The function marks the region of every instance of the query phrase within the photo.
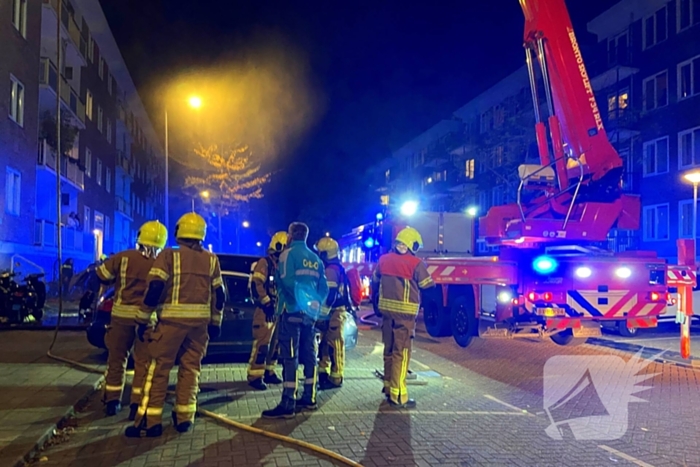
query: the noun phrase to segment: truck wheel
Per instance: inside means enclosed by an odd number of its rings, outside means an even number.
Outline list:
[[[628,328],[627,325],[627,321],[625,320],[619,320],[621,321],[617,321],[617,329],[619,334],[624,337],[634,337],[637,333],[638,329],[636,328]]]
[[[426,330],[431,337],[446,337],[451,335],[450,314],[449,310],[442,305],[442,289],[438,287],[425,293],[423,307],[423,317]]]
[[[471,344],[474,338],[478,336],[478,321],[476,317],[473,296],[469,301],[469,297],[461,296],[455,300],[452,306],[451,313],[451,328],[453,337],[456,343],[461,347],[466,348]]]
[[[582,337],[577,338],[573,336],[573,332],[569,329],[561,332],[553,335],[550,337],[553,342],[559,345],[564,346],[577,346],[585,343],[588,338]]]

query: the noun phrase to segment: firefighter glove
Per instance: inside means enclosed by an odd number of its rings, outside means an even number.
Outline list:
[[[139,324],[137,329],[137,333],[138,337],[141,342],[144,342],[144,337],[147,330],[148,326],[147,324]]]
[[[275,311],[274,307],[272,303],[268,303],[267,305],[263,307],[263,311],[265,315],[266,321],[267,323],[271,323],[274,322],[275,315]]]
[[[208,333],[211,340],[216,339],[220,336],[221,332],[221,330],[220,326],[214,325],[209,325],[208,328]]]

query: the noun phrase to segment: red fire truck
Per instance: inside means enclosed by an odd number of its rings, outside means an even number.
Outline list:
[[[346,268],[358,267],[363,276],[370,276],[374,262],[363,249],[364,232],[372,228],[383,252],[389,248],[396,232],[409,223],[427,237],[436,234],[437,247],[423,252],[429,270],[438,286],[424,296],[423,313],[426,329],[434,337],[452,336],[459,345],[467,347],[474,338],[549,338],[559,345],[573,345],[600,334],[602,326],[614,327],[627,336],[637,328],[654,327],[669,303],[669,288],[695,283],[694,255],[692,241],[679,241],[679,265],[670,265],[653,251],[632,251],[614,253],[599,247],[613,228],[638,230],[641,205],[639,197],[621,192],[622,160],[608,139],[564,0],[520,0],[525,19],[524,44],[535,113],[535,133],[540,159],[540,165],[520,165],[519,170],[520,183],[516,203],[491,208],[478,222],[478,235],[489,245],[498,247],[498,256],[472,257],[473,248],[458,251],[444,247],[448,233],[464,236],[471,244],[473,228],[465,227],[455,231],[439,224],[433,227],[413,225],[413,221],[389,214],[385,218],[359,228],[341,239]],[[547,117],[540,114],[537,76],[543,80]]]

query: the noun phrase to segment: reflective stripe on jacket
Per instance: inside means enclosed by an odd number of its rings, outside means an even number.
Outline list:
[[[421,299],[420,290],[429,288],[435,285],[423,261],[409,253],[402,255],[393,251],[384,255],[380,258],[373,274],[374,287],[379,286],[379,295],[378,306],[381,311],[393,312],[414,315],[418,313]]]
[[[222,317],[220,311],[216,310],[213,304],[216,289],[223,286],[219,261],[216,256],[200,247],[192,248],[184,245],[180,247],[167,248],[159,254],[149,273],[149,283],[154,280],[164,281],[165,285],[161,301],[162,305],[158,309],[158,318],[170,320],[196,320],[209,321],[220,326]],[[138,316],[140,320],[148,320],[153,310],[143,304]]]
[[[114,282],[114,300],[111,314],[115,317],[133,319],[138,315],[139,308],[147,289],[147,277],[156,259],[146,257],[134,248],[113,255],[96,268],[95,272],[102,282]]]
[[[252,281],[252,293],[257,305],[266,306],[276,298],[276,293],[274,279],[274,275],[276,271],[276,261],[272,258],[268,256],[257,261],[253,272]]]

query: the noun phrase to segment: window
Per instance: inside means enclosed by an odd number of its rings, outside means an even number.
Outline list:
[[[84,210],[84,228],[85,232],[90,230],[91,220],[91,209],[85,205]]]
[[[12,13],[12,23],[16,29],[22,36],[26,38],[26,26],[27,4],[27,0],[13,0],[12,5],[13,6]]]
[[[678,134],[678,151],[679,169],[682,169],[695,166],[700,165],[700,127],[696,127],[688,130],[683,131]]]
[[[660,205],[645,206],[643,212],[643,237],[644,241],[660,241],[669,239],[669,204],[658,204]]]
[[[93,96],[90,90],[86,90],[86,105],[85,107],[86,115],[91,121],[93,117]]]
[[[677,0],[677,29],[679,32],[688,28],[695,24],[700,23],[700,0]]]
[[[470,159],[465,162],[465,175],[467,179],[473,179],[475,175],[475,161],[474,159]]]
[[[111,236],[111,220],[109,216],[105,216],[104,219],[104,236],[105,240],[110,240]]]
[[[643,143],[643,153],[644,163],[643,172],[644,176],[649,176],[656,175],[668,172],[669,166],[668,142],[668,137],[664,137],[659,139]]]
[[[105,168],[105,186],[107,193],[111,192],[112,177],[111,170],[110,168]]]
[[[93,38],[91,34],[89,34],[88,39],[88,46],[87,50],[88,58],[90,62],[94,62],[94,53],[95,43]]]
[[[644,111],[649,111],[668,105],[668,74],[666,70],[644,80],[643,85],[643,90],[644,94],[643,98],[644,104]]]
[[[105,63],[104,58],[100,56],[98,70],[98,74],[100,78],[104,80]]]
[[[6,182],[5,205],[5,209],[8,214],[19,216],[20,214],[21,181],[21,174],[17,170],[7,167],[6,170]]]
[[[679,238],[692,238],[693,234],[693,207],[694,205],[693,200],[683,200],[679,202]]]
[[[629,38],[628,31],[626,31],[621,34],[608,40],[608,61],[609,65],[622,64],[628,63],[629,43]]]
[[[608,115],[609,119],[614,119],[620,116],[623,116],[625,109],[627,109],[629,105],[629,90],[630,89],[626,88],[616,93],[608,95]]]
[[[98,105],[97,110],[97,127],[98,131],[102,132],[103,130],[103,112],[102,108]]]
[[[98,185],[102,185],[102,163],[100,159],[96,159],[96,180]]]
[[[14,76],[10,75],[10,100],[9,117],[19,125],[23,126],[25,91],[24,85],[18,80]]]
[[[678,99],[680,100],[691,97],[700,93],[700,56],[697,56],[679,64],[677,69],[678,77]]]
[[[92,154],[90,149],[86,147],[85,156],[85,174],[89,177],[91,177],[92,173]]]
[[[110,75],[108,76],[107,77],[107,84],[108,92],[111,96],[113,92],[113,84],[111,75]]]
[[[111,121],[112,120],[108,119],[106,121],[106,138],[109,144],[110,143],[112,142],[112,128]]]
[[[643,48],[646,49],[667,39],[667,27],[668,23],[667,12],[667,7],[665,6],[643,20],[643,35],[644,41]]]

